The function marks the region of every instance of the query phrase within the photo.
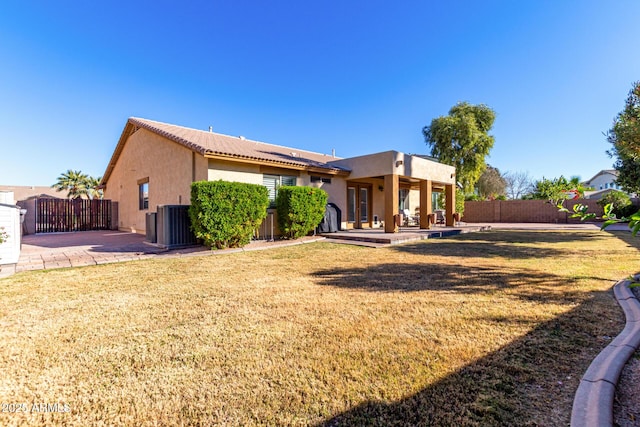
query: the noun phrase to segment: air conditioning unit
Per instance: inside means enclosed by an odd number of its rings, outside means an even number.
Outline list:
[[[157,232],[157,243],[160,245],[170,249],[174,248],[192,246],[198,243],[196,238],[191,230],[189,214],[188,215],[189,205],[160,205],[157,209],[157,222],[156,226]]]

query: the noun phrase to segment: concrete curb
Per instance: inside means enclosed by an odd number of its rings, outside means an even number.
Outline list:
[[[596,427],[613,426],[613,405],[615,390],[620,374],[629,359],[640,346],[640,303],[629,288],[630,280],[622,280],[614,285],[614,294],[617,301],[625,313],[626,324],[623,330],[593,361],[585,373],[581,380],[574,399],[571,417],[571,427]]]

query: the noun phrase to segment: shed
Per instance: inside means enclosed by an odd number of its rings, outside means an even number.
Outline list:
[[[6,241],[0,244],[0,264],[12,264],[17,263],[20,255],[21,239],[21,207],[14,205],[13,192],[0,192],[0,231],[4,231],[8,236]]]

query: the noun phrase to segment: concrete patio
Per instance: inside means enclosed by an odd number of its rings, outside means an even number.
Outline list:
[[[443,226],[435,227],[431,229],[420,229],[417,227],[401,227],[398,233],[385,233],[383,229],[370,229],[344,230],[332,233],[322,233],[321,236],[325,237],[331,241],[338,243],[346,243],[357,244],[365,246],[379,246],[394,245],[408,242],[448,236],[471,232],[483,231],[491,229],[490,225],[475,225],[449,227]]]
[[[18,263],[0,265],[0,278],[24,271],[85,266],[104,264],[161,257],[176,257],[215,254],[266,249],[275,246],[282,246],[306,243],[324,239],[319,236],[310,236],[294,241],[278,241],[274,242],[260,241],[252,242],[243,248],[218,250],[213,251],[204,246],[194,246],[170,250],[154,245],[145,242],[145,235],[116,231],[86,231],[84,232],[54,233],[27,235],[23,237],[21,253]]]
[[[455,226],[435,226],[430,229],[421,229],[417,227],[401,227],[397,233],[385,233],[382,228],[372,229],[343,230],[338,232],[320,234],[334,242],[376,247],[429,239],[450,236],[472,232],[506,229],[533,230],[545,230],[582,229],[595,230],[599,229],[599,225],[591,223],[563,224],[531,223],[461,223]]]

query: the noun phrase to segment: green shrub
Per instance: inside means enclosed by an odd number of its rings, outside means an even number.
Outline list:
[[[597,202],[598,205],[604,208],[605,205],[611,204],[612,212],[619,217],[624,216],[629,216],[634,213],[638,209],[633,207],[630,197],[625,193],[621,191],[616,190],[612,190],[606,194],[599,200]]]
[[[455,201],[456,199],[455,208],[455,212],[459,213],[461,218],[462,217],[464,213],[465,207],[464,200],[465,202],[465,196],[463,190],[457,187],[456,186],[456,190]]]
[[[306,235],[316,227],[322,220],[324,216],[328,197],[327,193],[323,190],[310,187],[305,187],[283,186],[278,189],[278,193],[276,199],[276,205],[278,216],[278,222],[281,234],[286,238],[298,238]]]
[[[267,215],[268,199],[268,189],[261,185],[220,181],[201,181],[192,183],[191,190],[191,205],[189,211],[192,229],[197,238],[202,239],[206,245],[212,248],[241,247],[249,243],[252,235]]]
[[[616,216],[622,218],[629,218],[633,215],[639,210],[638,206],[637,206],[633,204],[628,205],[618,209],[618,211],[616,211]]]
[[[465,202],[466,196],[462,189],[456,187],[455,194],[455,208],[454,212],[459,213],[461,218],[463,217],[465,206]],[[446,198],[444,192],[440,192],[437,196],[437,205],[439,209],[445,209],[446,203]],[[466,200],[474,200],[472,195],[469,195],[470,198]]]

